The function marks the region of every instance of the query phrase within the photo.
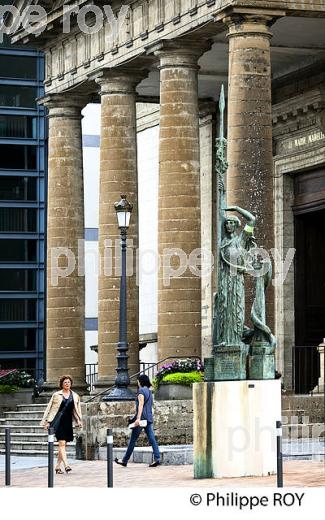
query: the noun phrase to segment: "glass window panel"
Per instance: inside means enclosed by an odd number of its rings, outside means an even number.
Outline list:
[[[37,88],[35,87],[29,87],[13,85],[0,85],[0,106],[8,107],[36,108]]]
[[[6,322],[35,321],[36,319],[36,300],[18,299],[0,299],[0,322]]]
[[[37,201],[37,179],[29,177],[18,177],[0,176],[0,200],[7,201],[5,200],[22,201]]]
[[[35,262],[37,258],[37,240],[17,239],[0,239],[0,262]]]
[[[33,208],[34,209],[24,208],[13,208],[8,207],[4,208],[0,208],[0,232],[37,232],[37,210]]]
[[[26,351],[36,351],[36,329],[1,329],[0,340],[0,351],[4,352],[5,351],[17,352]],[[0,360],[1,367],[4,369],[7,368],[20,368],[14,363],[10,366],[4,366],[3,360]]]
[[[29,116],[14,116],[0,115],[0,137],[5,138],[37,138],[37,119]]]
[[[36,270],[28,269],[0,269],[0,291],[37,291],[37,281]]]
[[[37,80],[37,58],[35,57],[22,56],[4,55],[0,55],[0,77],[6,78],[10,78],[33,79]]]
[[[35,146],[21,145],[0,145],[0,169],[17,169],[22,170],[26,169],[31,170],[35,170],[37,166],[37,149]]]

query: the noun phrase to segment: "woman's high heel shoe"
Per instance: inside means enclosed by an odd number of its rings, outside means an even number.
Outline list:
[[[56,468],[55,471],[56,474],[63,474],[63,470],[62,472],[61,468]]]
[[[66,466],[65,468],[65,472],[68,473],[72,471],[72,468],[70,466]]]

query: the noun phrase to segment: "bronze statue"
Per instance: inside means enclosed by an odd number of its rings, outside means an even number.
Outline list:
[[[268,262],[266,269],[262,269],[263,264],[254,253],[256,246],[254,232],[256,217],[246,210],[237,206],[228,207],[226,200],[226,175],[228,167],[226,156],[227,141],[224,137],[224,114],[225,106],[224,89],[222,88],[220,99],[220,136],[217,141],[217,154],[216,169],[218,176],[218,214],[217,247],[218,256],[217,269],[217,290],[214,303],[213,346],[212,353],[214,357],[206,359],[206,380],[274,379],[275,375],[274,358],[276,340],[266,323],[265,310],[265,292],[272,276],[272,264]],[[254,328],[245,327],[245,276],[249,273],[253,273],[256,278],[256,293],[251,313],[251,317]],[[227,214],[231,211],[237,213],[246,219],[246,226],[241,230],[241,222],[238,216]]]

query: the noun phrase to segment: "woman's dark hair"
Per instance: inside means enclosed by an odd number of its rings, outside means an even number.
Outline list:
[[[138,378],[138,380],[141,386],[143,387],[147,386],[146,387],[150,388],[152,385],[148,376],[144,374],[141,374]]]
[[[63,388],[63,384],[64,380],[68,379],[68,381],[69,379],[71,383],[71,387],[73,384],[73,380],[71,376],[69,375],[64,375],[60,377],[59,382],[59,386],[61,390]]]

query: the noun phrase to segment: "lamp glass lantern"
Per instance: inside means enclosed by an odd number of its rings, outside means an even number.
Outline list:
[[[121,195],[121,201],[115,204],[115,209],[117,217],[118,225],[119,229],[127,229],[129,228],[131,216],[133,208],[132,204],[130,204],[127,200],[125,195]]]

